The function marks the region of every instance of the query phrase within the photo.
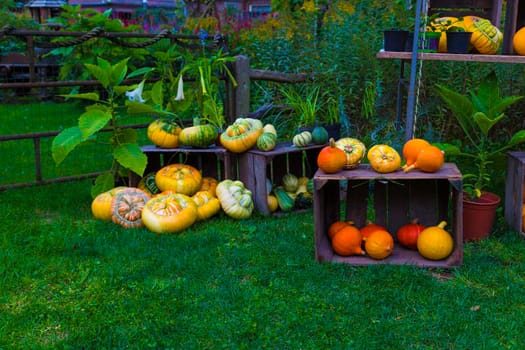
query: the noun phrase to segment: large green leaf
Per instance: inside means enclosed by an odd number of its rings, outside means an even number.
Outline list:
[[[96,179],[95,183],[90,190],[92,198],[95,198],[97,195],[107,191],[111,189],[115,186],[115,180],[114,175],[110,172],[99,175]]]
[[[102,67],[95,65],[86,63],[85,65],[86,67],[89,71],[101,84],[104,88],[108,87],[110,83],[110,78],[109,71],[102,68]]]
[[[502,113],[498,116],[496,118],[490,119],[485,113],[481,112],[478,112],[474,113],[473,118],[476,123],[486,137],[487,137],[489,131],[499,120],[503,119],[505,115]]]
[[[119,164],[128,169],[129,169],[140,176],[143,176],[147,163],[147,156],[145,155],[137,144],[126,143],[118,145],[114,150],[113,154],[115,159],[117,160]]]
[[[153,106],[135,101],[128,101],[126,102],[127,108],[127,112],[130,114],[144,114],[157,113],[157,111]]]
[[[127,69],[128,69],[127,65],[129,58],[125,58],[127,59],[122,60],[111,67],[111,71],[110,80],[112,86],[117,86],[121,84],[127,73]]]
[[[137,69],[128,74],[127,79],[131,78],[144,75],[154,70],[154,68],[150,67],[143,67],[138,69]]]
[[[106,126],[112,117],[111,113],[97,109],[93,109],[85,112],[80,116],[78,124],[84,138],[85,139],[92,135]]]
[[[151,92],[151,97],[154,104],[163,105],[163,85],[161,81],[157,81],[153,86]]]
[[[98,93],[94,92],[89,93],[72,94],[64,95],[59,95],[68,98],[81,99],[93,101],[97,102],[100,98]]]
[[[118,143],[137,143],[137,129],[127,128],[125,129],[117,129],[115,132],[118,139]]]
[[[61,163],[73,149],[75,149],[79,144],[85,140],[79,127],[75,126],[64,130],[56,136],[53,140],[51,150],[53,159],[57,165]]]

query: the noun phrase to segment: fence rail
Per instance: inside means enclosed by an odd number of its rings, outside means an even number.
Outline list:
[[[0,39],[19,37],[25,39],[28,62],[25,66],[28,73],[27,81],[19,82],[10,82],[0,81],[0,92],[15,89],[53,88],[79,86],[96,86],[100,83],[94,80],[78,81],[52,81],[48,75],[37,74],[38,60],[35,49],[44,47],[49,48],[67,45],[79,45],[88,40],[106,39],[117,45],[123,45],[131,48],[152,45],[160,40],[169,40],[173,44],[189,47],[198,47],[198,43],[193,46],[192,42],[201,39],[196,35],[173,34],[165,31],[156,34],[148,33],[114,33],[95,28],[88,32],[69,32],[49,31],[19,30],[6,26],[0,29]],[[238,86],[234,88],[232,84],[226,82],[225,107],[225,115],[228,122],[233,121],[237,116],[250,115],[257,117],[261,114],[259,110],[250,113],[250,84],[251,80],[268,81],[283,83],[295,83],[306,82],[310,77],[305,74],[293,74],[254,69],[250,68],[249,57],[238,55],[230,67]],[[56,136],[60,131],[6,135],[0,135],[0,142],[33,139],[35,178],[32,182],[13,183],[0,185],[0,191],[9,189],[84,179],[98,176],[101,172],[96,172],[45,179],[42,175],[42,157],[40,145],[42,139]],[[218,33],[210,39],[212,42],[209,47],[219,47],[227,49],[227,38]],[[147,128],[147,123],[122,126],[128,128]],[[142,42],[130,42],[123,39],[147,39]],[[51,42],[50,38],[64,38],[60,41]],[[37,41],[37,37],[48,41]]]

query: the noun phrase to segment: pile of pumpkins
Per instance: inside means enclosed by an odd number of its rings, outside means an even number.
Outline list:
[[[384,174],[394,172],[400,170],[407,172],[417,169],[424,172],[433,173],[439,171],[442,167],[444,163],[444,152],[436,146],[431,144],[426,140],[419,138],[410,139],[403,144],[402,154],[405,161],[401,167],[402,160],[401,156],[397,150],[391,146],[386,144],[377,144],[371,147],[367,153],[365,145],[360,140],[353,138],[343,138],[336,141],[332,138],[327,146],[321,149],[318,155],[317,160],[318,168],[328,174],[333,174],[343,170],[354,169],[358,167],[366,154],[371,167],[374,171]]]
[[[328,228],[327,234],[334,252],[341,256],[345,256],[365,255],[376,260],[382,260],[390,256],[394,251],[395,241],[393,235],[383,226],[369,222],[363,227],[359,229],[350,221],[337,221],[330,224]],[[397,242],[407,249],[418,251],[420,255],[429,260],[442,260],[447,258],[452,252],[454,248],[454,244],[452,236],[445,230],[446,222],[442,221],[438,225],[425,227],[415,220],[400,227],[396,234]]]
[[[277,132],[275,128],[272,124],[268,124],[264,125],[260,120],[252,118],[237,118],[232,124],[227,126],[225,130],[219,134],[216,128],[209,124],[201,124],[197,121],[194,121],[194,125],[181,128],[175,120],[158,119],[149,124],[147,131],[147,136],[152,143],[161,148],[176,148],[180,146],[187,146],[197,148],[207,148],[219,142],[224,148],[234,153],[241,153],[250,149],[255,146],[264,151],[269,151],[275,148],[277,141]]]
[[[127,228],[145,227],[156,233],[174,233],[179,232],[191,226],[195,222],[207,220],[222,211],[227,215],[235,219],[245,219],[251,216],[254,208],[254,204],[251,191],[247,189],[241,181],[227,179],[220,182],[213,177],[203,177],[198,169],[186,164],[170,164],[151,174],[146,175],[141,181],[137,187],[116,187],[95,197],[91,205],[92,214],[98,219],[113,222]]]
[[[480,54],[496,54],[502,43],[503,39],[503,35],[501,31],[487,19],[480,17],[471,15],[458,18],[454,17],[440,17],[436,18],[427,26],[429,30],[442,33],[440,37],[438,52],[447,52],[446,31],[455,30],[457,31],[472,32],[470,43],[471,47]]]
[[[267,204],[270,212],[274,212],[279,209],[283,212],[288,212],[297,209],[306,209],[312,207],[313,203],[313,179],[305,176],[298,177],[292,173],[286,173],[282,178],[282,184],[277,186],[273,185],[271,180],[267,178]]]

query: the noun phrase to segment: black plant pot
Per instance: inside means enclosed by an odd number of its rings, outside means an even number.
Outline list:
[[[405,30],[384,30],[384,51],[405,51],[406,42],[409,32]]]
[[[447,44],[447,52],[457,54],[464,54],[468,52],[470,47],[470,42],[472,34],[471,32],[446,32]]]

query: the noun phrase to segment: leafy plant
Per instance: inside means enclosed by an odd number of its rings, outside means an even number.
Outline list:
[[[137,76],[147,72],[148,68],[138,70],[128,74],[127,58],[113,65],[102,58],[97,58],[97,65],[85,64],[85,68],[99,81],[106,95],[106,99],[101,99],[101,94],[97,92],[71,94],[64,96],[68,98],[83,99],[94,103],[86,107],[84,113],[79,117],[78,125],[65,129],[55,137],[52,143],[52,157],[58,166],[69,154],[82,143],[93,142],[98,142],[109,145],[113,160],[112,169],[98,176],[91,191],[93,196],[103,192],[115,186],[117,176],[128,176],[127,171],[132,171],[142,176],[145,170],[147,159],[137,143],[137,133],[135,129],[119,127],[119,120],[125,117],[126,106],[120,103],[124,98],[125,93],[130,99],[143,102],[142,95],[144,81],[137,85],[129,86],[121,85],[125,79]],[[108,131],[112,134],[107,140],[101,135],[104,131]]]
[[[318,117],[319,117],[317,113],[321,110],[320,90],[320,86],[315,86],[304,95],[300,90],[294,87],[290,87],[286,86],[281,89],[281,92],[286,100],[286,104],[289,105],[292,110],[292,115],[295,121],[297,127],[310,127],[314,125]]]
[[[495,158],[502,155],[505,151],[517,145],[525,142],[525,130],[520,130],[514,133],[508,142],[501,144],[491,138],[490,130],[507,116],[503,112],[509,107],[523,98],[525,96],[512,96],[504,97],[500,96],[500,89],[495,73],[491,72],[481,81],[477,89],[470,89],[466,95],[440,84],[436,85],[438,94],[455,117],[465,135],[464,144],[460,147],[449,144],[440,145],[448,155],[454,155],[467,158],[474,161],[477,172],[464,175],[464,189],[473,199],[481,196],[482,192],[491,181],[490,168]]]

